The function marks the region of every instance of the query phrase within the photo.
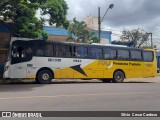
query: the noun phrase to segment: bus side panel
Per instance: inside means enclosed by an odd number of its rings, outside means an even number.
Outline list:
[[[129,61],[129,64],[127,73],[129,73],[128,78],[139,78],[143,77],[144,65],[144,63],[140,61]]]
[[[86,73],[85,78],[104,78],[104,70],[108,68],[103,64],[100,63],[105,60],[93,60],[95,61],[85,66],[83,69]]]
[[[143,77],[143,62],[131,61],[126,61],[120,60],[122,61],[117,60],[119,61],[115,60],[110,60],[107,65],[107,68],[109,69],[105,69],[104,72],[104,78],[113,78],[114,72],[117,70],[122,70],[124,73],[126,78],[136,78]]]
[[[108,72],[109,76],[106,76],[106,78],[110,77],[108,78],[113,78],[114,72],[117,70],[122,70],[124,73],[127,79],[128,78],[130,77],[129,68],[129,62],[127,61],[120,60],[122,61],[118,60],[114,60],[110,62],[112,64],[112,68],[110,65],[108,68]]]

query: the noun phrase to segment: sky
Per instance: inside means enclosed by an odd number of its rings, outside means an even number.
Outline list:
[[[109,10],[106,15],[103,21],[102,25],[102,29],[105,30],[111,30],[113,34],[112,35],[112,40],[117,40],[121,34],[121,31],[124,29],[143,28],[146,32],[152,32],[153,34],[153,39],[154,43],[159,43],[160,45],[160,0],[65,0],[67,3],[69,8],[67,17],[70,21],[71,20],[75,17],[79,20],[88,16],[93,16],[97,17],[98,15],[98,7],[102,8],[101,9],[101,17],[102,17],[109,6],[110,4],[114,4],[114,8]]]

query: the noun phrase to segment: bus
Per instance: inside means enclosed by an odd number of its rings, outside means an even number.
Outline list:
[[[75,43],[59,42],[55,42],[40,40],[16,40],[11,43],[10,47],[8,60],[5,65],[3,77],[13,79],[35,79],[37,83],[43,84],[47,84],[51,83],[53,79],[98,79],[105,83],[108,82],[121,83],[127,78],[136,78],[153,77],[157,75],[156,52],[152,49],[145,49],[131,48],[112,45],[92,44]]]
[[[160,51],[158,51],[156,52],[157,64],[157,73],[159,73],[160,71]]]

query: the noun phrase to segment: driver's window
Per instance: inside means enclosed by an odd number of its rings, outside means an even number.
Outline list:
[[[26,57],[25,50],[22,46],[13,46],[12,55],[13,57],[18,58],[25,58]]]

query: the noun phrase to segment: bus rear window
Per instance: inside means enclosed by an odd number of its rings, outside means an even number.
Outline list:
[[[153,53],[152,51],[144,51],[143,54],[144,61],[148,62],[152,62],[154,58]]]

